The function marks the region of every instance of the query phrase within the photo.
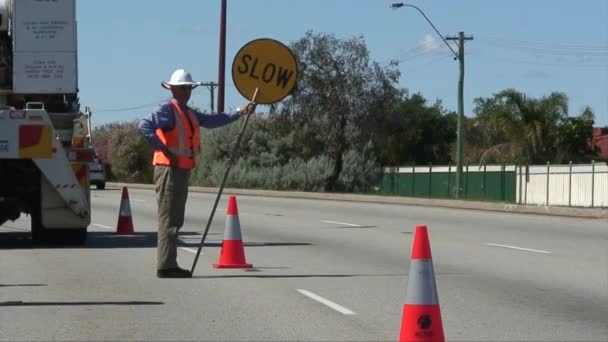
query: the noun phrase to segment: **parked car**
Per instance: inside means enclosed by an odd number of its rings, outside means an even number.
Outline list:
[[[96,186],[96,189],[102,190],[105,189],[106,182],[106,178],[105,167],[102,161],[96,157],[93,161],[89,163],[90,184]]]

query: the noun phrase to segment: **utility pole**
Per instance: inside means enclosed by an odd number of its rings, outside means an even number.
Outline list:
[[[460,72],[458,84],[458,109],[457,132],[457,148],[456,155],[457,163],[456,182],[457,190],[455,193],[457,198],[461,198],[463,194],[463,177],[462,173],[463,171],[464,149],[464,106],[463,102],[464,74],[465,69],[464,66],[464,44],[466,40],[473,40],[473,36],[465,37],[464,32],[459,32],[458,37],[450,36],[445,37],[448,40],[458,40],[458,46],[459,50],[457,59],[458,58],[460,65]]]
[[[218,83],[210,82],[206,83],[201,83],[202,86],[206,86],[209,89],[210,93],[210,106],[211,112],[209,113],[214,113],[214,101],[215,87],[219,86],[218,85]]]
[[[444,37],[421,9],[414,5],[403,3],[392,3],[389,8],[396,9],[403,7],[410,7],[415,9],[423,16],[454,55],[454,60],[459,60],[460,64],[460,76],[458,86],[458,108],[457,133],[457,150],[456,157],[457,161],[456,184],[457,188],[455,192],[456,198],[461,198],[463,194],[463,179],[462,175],[464,154],[464,112],[463,97],[464,75],[464,40],[473,40],[473,37],[465,37],[463,32],[460,32],[458,37]],[[459,52],[457,54],[447,40],[458,40]]]
[[[220,33],[219,60],[218,83],[218,112],[224,112],[224,106],[225,84],[225,60],[226,38],[226,32],[227,0],[221,0],[221,8],[220,29]]]

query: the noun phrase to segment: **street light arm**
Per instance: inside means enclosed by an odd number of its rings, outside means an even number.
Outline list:
[[[395,9],[406,6],[406,7],[410,7],[414,8],[419,11],[426,20],[432,27],[442,40],[447,46],[458,60],[460,56],[456,53],[443,36],[437,29],[430,20],[420,8],[414,5],[402,3],[395,3],[391,5],[391,8]]]

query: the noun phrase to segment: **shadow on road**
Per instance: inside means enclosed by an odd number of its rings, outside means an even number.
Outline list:
[[[81,246],[77,245],[69,246],[51,243],[43,243],[39,244],[33,243],[29,232],[6,232],[0,233],[0,249],[47,249],[58,248],[81,249],[139,248],[157,248],[157,232],[142,232],[131,235],[118,235],[112,232],[96,232],[89,232],[86,244]],[[197,248],[200,244],[201,234],[196,232],[179,232],[180,240],[179,247],[193,247]],[[244,243],[245,247],[273,247],[296,246],[310,246],[313,244],[298,242],[259,242],[253,241]],[[204,247],[222,247],[222,241],[205,242]]]
[[[7,301],[5,302],[0,302],[0,307],[11,307],[34,306],[89,306],[112,305],[128,306],[139,305],[164,305],[164,302],[144,301],[135,301],[113,302],[84,302],[86,301],[78,302],[34,302],[12,301]]]
[[[49,286],[46,284],[0,284],[0,288],[5,287],[36,287]]]
[[[282,278],[337,278],[360,277],[398,277],[405,276],[408,274],[302,274],[298,274],[294,275],[224,275],[202,276],[193,276],[194,279],[213,279],[236,278],[265,278],[269,279]]]

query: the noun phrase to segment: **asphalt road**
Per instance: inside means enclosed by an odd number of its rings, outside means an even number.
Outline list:
[[[130,190],[135,236],[115,236],[120,190],[93,191],[93,221],[88,246],[71,248],[30,245],[27,219],[0,226],[0,340],[217,340],[240,341],[281,340],[306,341],[371,340],[397,341],[408,280],[412,234],[417,224],[428,225],[444,329],[447,340],[608,341],[608,221],[394,205],[238,196],[240,219],[247,261],[255,266],[250,270],[219,270],[211,267],[218,259],[224,229],[227,195],[223,196],[193,279],[156,279],[156,203],[151,190]],[[191,192],[177,261],[189,270],[216,195]]]

